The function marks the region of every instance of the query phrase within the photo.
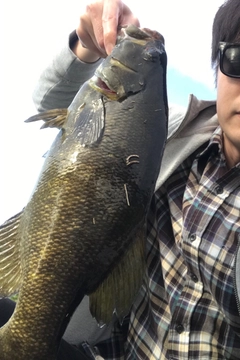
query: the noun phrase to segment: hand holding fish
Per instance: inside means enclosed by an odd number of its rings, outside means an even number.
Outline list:
[[[87,5],[85,13],[80,16],[80,24],[76,30],[79,40],[73,49],[74,53],[82,60],[86,62],[94,62],[100,57],[106,57],[112,50],[116,43],[116,40],[118,28],[131,24],[138,26],[140,25],[139,21],[133,14],[129,7],[120,0],[100,0],[96,1],[92,1]]]

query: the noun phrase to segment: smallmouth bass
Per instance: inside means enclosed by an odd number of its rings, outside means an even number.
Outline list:
[[[153,31],[130,26],[123,29],[112,52],[97,69],[94,76],[81,87],[68,109],[58,109],[50,110],[29,118],[26,122],[44,120],[44,127],[59,127],[59,132],[48,153],[36,185],[27,205],[22,212],[5,222],[0,229],[0,294],[5,297],[19,290],[19,296],[13,316],[0,330],[0,360],[56,360],[61,337],[76,306],[86,294],[90,295],[92,312],[99,322],[109,322],[114,311],[120,318],[126,314],[141,284],[144,265],[144,225],[160,168],[167,132],[167,120],[168,116],[166,82],[166,55],[161,34]]]

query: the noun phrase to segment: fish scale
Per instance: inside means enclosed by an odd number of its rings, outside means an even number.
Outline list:
[[[44,127],[57,126],[60,130],[47,155],[38,180],[27,205],[22,212],[3,224],[0,230],[0,293],[7,296],[13,291],[20,291],[14,315],[0,330],[0,360],[56,360],[61,337],[76,306],[86,294],[90,295],[91,311],[99,323],[109,323],[114,312],[120,321],[128,312],[141,285],[144,266],[145,221],[159,172],[167,131],[166,55],[161,35],[150,30],[131,26],[124,29],[112,53],[101,64],[92,78],[82,86],[68,109],[58,109],[32,116],[27,122],[44,120]],[[2,250],[9,238],[8,260]],[[12,271],[5,271],[1,264],[7,264]]]

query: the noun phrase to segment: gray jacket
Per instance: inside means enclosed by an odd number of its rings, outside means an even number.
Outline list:
[[[214,101],[199,101],[195,96],[191,95],[187,109],[174,106],[170,108],[168,139],[163,157],[160,174],[157,181],[156,188],[159,188],[178,166],[179,164],[204,143],[209,140],[218,123],[216,112],[216,106]],[[93,64],[86,64],[77,59],[67,46],[61,53],[56,56],[52,63],[44,72],[41,76],[33,95],[33,99],[39,111],[60,107],[68,107],[79,88],[82,83],[90,78],[96,68],[100,64],[100,60]],[[67,341],[71,343],[76,344],[86,341],[93,344],[102,340],[110,335],[111,328],[111,324],[107,327],[99,328],[95,321],[91,316],[88,309],[88,299],[86,296],[72,318],[64,336]],[[240,315],[240,275],[240,247],[239,245],[235,266],[235,282],[239,313]],[[81,328],[81,324],[85,324],[88,323],[88,327]]]

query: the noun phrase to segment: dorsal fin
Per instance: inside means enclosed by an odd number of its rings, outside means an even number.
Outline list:
[[[9,296],[17,292],[19,288],[21,281],[21,274],[20,251],[20,239],[18,233],[18,229],[22,213],[22,211],[16,215],[8,220],[0,226],[0,296]]]

